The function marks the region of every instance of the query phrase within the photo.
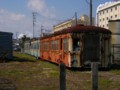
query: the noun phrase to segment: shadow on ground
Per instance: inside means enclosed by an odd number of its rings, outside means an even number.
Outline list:
[[[120,71],[120,64],[113,64],[112,66],[111,64],[111,69],[119,69]]]
[[[0,90],[17,90],[16,86],[14,85],[10,79],[4,78],[0,78]]]
[[[17,57],[14,56],[12,60],[5,59],[1,60],[0,58],[0,63],[6,62],[4,63],[13,62],[36,62],[37,60],[38,59],[34,60],[30,60]]]

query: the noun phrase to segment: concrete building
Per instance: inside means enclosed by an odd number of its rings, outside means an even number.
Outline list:
[[[53,32],[59,31],[69,27],[71,27],[75,25],[75,20],[70,19],[68,20],[67,20],[58,24],[54,26],[53,27]]]
[[[111,43],[114,44],[120,44],[120,34],[119,36],[120,32],[120,19],[118,20],[110,20],[109,23],[109,29],[111,30],[112,34],[112,39]]]
[[[112,34],[111,42],[112,46],[112,51],[111,49],[113,57],[113,62],[115,63],[119,63],[120,65],[120,19],[117,20],[110,20],[109,23],[109,29],[111,30]]]
[[[108,21],[111,20],[115,20],[120,19],[120,1],[114,1],[110,2],[106,2],[105,4],[101,4],[97,7],[96,16],[96,22],[97,26],[98,26],[108,29],[109,28]]]
[[[78,21],[78,23],[85,25],[89,25],[90,23],[90,21],[89,16],[85,15],[80,16],[80,19]],[[95,23],[95,20],[93,16],[92,20],[92,24],[94,27]]]
[[[76,20],[74,19],[70,19],[60,23],[54,26],[53,27],[53,32],[59,31],[69,27],[75,26],[77,24],[89,25],[89,17],[87,15],[83,15],[81,16],[80,17],[80,18]],[[94,17],[92,21],[93,23],[94,26]]]

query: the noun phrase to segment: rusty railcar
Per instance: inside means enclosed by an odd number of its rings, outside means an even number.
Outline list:
[[[45,60],[58,64],[61,62],[65,64],[66,66],[71,68],[72,67],[78,67],[78,68],[90,66],[91,62],[92,61],[96,60],[99,62],[99,66],[102,67],[108,67],[110,64],[111,63],[110,58],[110,44],[111,32],[108,30],[103,28],[92,26],[88,26],[78,25],[76,26],[67,28],[63,30],[55,32],[49,36],[43,37],[40,40],[40,58],[43,60]]]

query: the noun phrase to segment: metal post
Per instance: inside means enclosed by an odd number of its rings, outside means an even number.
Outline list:
[[[90,0],[90,17],[89,15],[90,19],[90,25],[92,25],[92,0]]]
[[[92,75],[91,79],[92,77],[92,90],[98,90],[98,63],[96,62],[92,62],[91,65],[92,73],[91,77]]]
[[[66,76],[65,65],[62,63],[60,63],[60,90],[66,90]]]

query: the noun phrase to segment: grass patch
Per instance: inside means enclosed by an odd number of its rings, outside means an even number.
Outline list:
[[[47,68],[52,68],[56,69],[54,68],[58,69],[60,67],[55,65],[55,64],[45,61],[40,61],[42,67]]]
[[[59,72],[57,71],[50,71],[49,75],[51,76],[49,77],[59,77]]]
[[[38,60],[34,57],[29,55],[16,52],[14,52],[14,60],[7,63],[1,63],[0,66],[0,78],[7,78],[11,80],[13,84],[14,84],[17,86],[17,90],[59,90],[59,66],[56,66],[56,65],[46,61]],[[66,69],[66,85],[67,90],[91,90],[91,71],[77,71]],[[102,72],[98,73],[100,74],[98,78],[99,78],[98,85],[99,90],[120,90],[120,70],[110,70],[112,71]]]
[[[105,78],[99,78],[99,80],[98,84],[99,90],[108,90],[108,87],[109,89],[112,82],[112,80]]]
[[[117,75],[120,75],[120,70],[111,70],[111,72]]]
[[[0,76],[7,75],[17,75],[24,74],[24,72],[23,71],[13,70],[11,71],[0,71]]]
[[[35,57],[25,54],[17,52],[14,52],[13,55],[14,55],[14,59],[12,60],[19,61],[33,61],[37,60]]]

